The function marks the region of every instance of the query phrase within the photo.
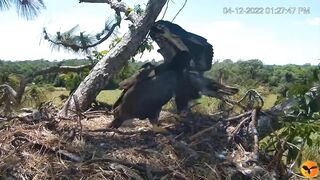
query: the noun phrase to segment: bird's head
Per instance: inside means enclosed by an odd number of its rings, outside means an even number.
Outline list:
[[[210,69],[212,64],[213,53],[213,49],[211,44],[204,38],[196,34],[187,31],[178,25],[168,21],[159,20],[151,27],[150,31],[150,35],[153,40],[157,43],[160,48],[158,51],[164,58],[164,62],[169,61],[179,52],[185,51],[189,53],[192,57],[188,66],[188,69],[198,71],[206,71]]]
[[[183,29],[179,26],[168,21],[160,20],[161,21],[157,21],[151,28],[150,33],[151,38],[157,42],[158,44],[162,42],[160,41],[167,41],[170,45],[175,47],[177,50],[182,51],[189,51],[188,47],[186,46],[181,38],[181,34],[184,34]]]

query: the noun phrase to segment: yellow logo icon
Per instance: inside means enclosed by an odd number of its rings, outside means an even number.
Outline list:
[[[319,169],[317,163],[313,161],[307,161],[305,162],[301,165],[300,170],[303,176],[308,178],[317,177],[319,172]]]

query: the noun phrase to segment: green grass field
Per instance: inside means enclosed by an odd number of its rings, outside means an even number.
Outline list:
[[[105,90],[101,91],[97,97],[97,100],[105,103],[112,104],[115,102],[120,95],[122,91],[122,90],[117,89],[115,90]],[[63,103],[59,97],[61,95],[63,95],[68,96],[70,91],[61,89],[58,89],[54,91],[45,91],[47,101],[48,100],[52,100],[56,106],[60,107]]]
[[[197,103],[197,105],[193,106],[192,109],[194,111],[204,113],[204,114],[208,114],[217,112],[218,105],[220,101],[220,100],[213,98],[203,96],[203,97],[191,103],[193,104]],[[60,107],[63,103],[59,97],[61,95],[69,96],[69,91],[62,88],[56,88],[54,91],[50,90],[43,90],[45,95],[46,95],[46,100],[52,100],[56,106]],[[101,91],[97,97],[97,100],[111,105],[115,102],[120,95],[122,91],[122,90],[117,89],[115,90],[105,90]],[[265,103],[263,109],[268,109],[273,106],[277,98],[277,94],[269,94],[264,97]],[[163,109],[170,109],[174,108],[174,103],[171,101],[165,105]]]
[[[122,90],[117,89],[115,90],[105,90],[101,91],[97,97],[97,100],[108,104],[112,104],[117,100],[120,95],[122,91]]]
[[[269,94],[265,96],[264,99],[264,105],[262,109],[265,109],[263,110],[267,109],[272,108],[270,107],[274,106],[278,96],[275,94]]]

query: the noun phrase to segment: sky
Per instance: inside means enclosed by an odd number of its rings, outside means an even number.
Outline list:
[[[266,64],[316,64],[320,63],[320,0],[223,0],[219,1],[211,0],[188,0],[186,5],[174,21],[186,30],[204,37],[214,46],[214,60],[230,59],[234,61],[240,60],[259,59]],[[96,4],[78,3],[78,0],[57,0],[51,1],[45,0],[46,8],[35,20],[27,21],[17,15],[14,8],[7,11],[0,12],[0,60],[30,60],[39,59],[58,60],[83,57],[85,56],[63,51],[52,51],[47,42],[40,38],[44,27],[51,33],[68,30],[78,24],[81,31],[94,34],[100,31],[108,18],[113,17],[113,12],[107,4]],[[182,6],[185,0],[170,0],[165,15],[163,19],[171,21]],[[149,53],[144,53],[143,57],[137,56],[140,60],[162,59],[156,51],[158,47],[155,44],[155,50]],[[122,0],[131,6],[138,4],[146,5],[147,0]],[[119,36],[128,30],[128,23],[124,23],[119,30]],[[98,50],[108,49],[108,43],[104,43],[98,46]],[[164,13],[164,9],[157,19],[161,19]],[[253,14],[249,12],[245,10],[253,10]]]

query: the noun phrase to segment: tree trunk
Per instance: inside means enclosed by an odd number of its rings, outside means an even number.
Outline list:
[[[145,14],[138,20],[136,22],[134,29],[130,29],[125,35],[122,40],[107,56],[97,63],[86,78],[84,79],[76,90],[69,98],[64,105],[59,114],[62,116],[67,116],[68,110],[75,111],[83,111],[88,109],[99,93],[103,88],[105,88],[112,76],[117,73],[134,54],[145,37],[167,0],[149,0],[146,9]]]

